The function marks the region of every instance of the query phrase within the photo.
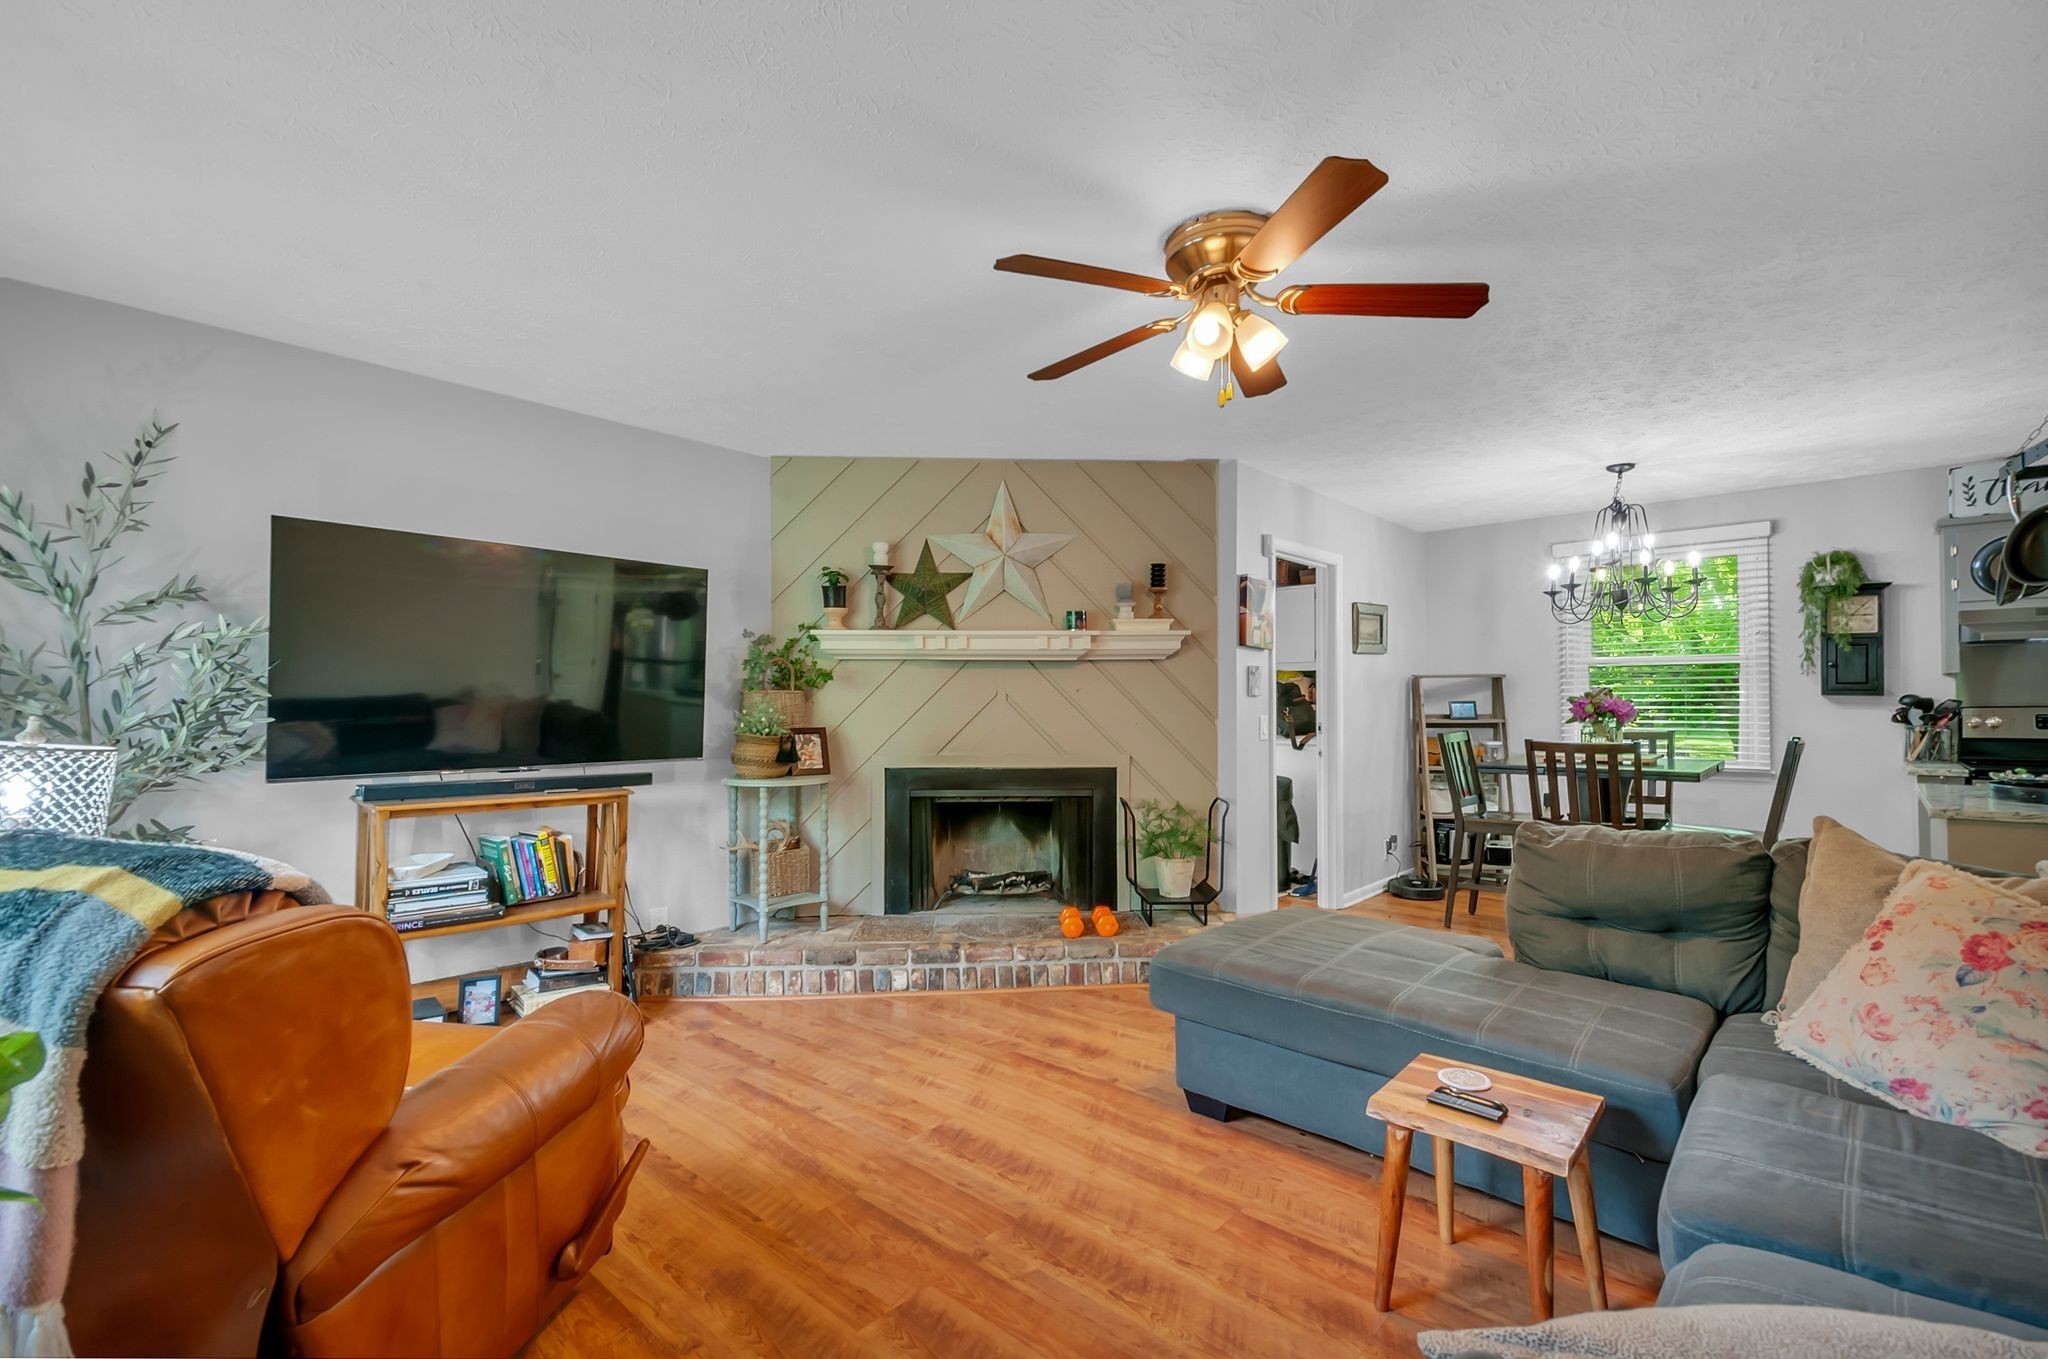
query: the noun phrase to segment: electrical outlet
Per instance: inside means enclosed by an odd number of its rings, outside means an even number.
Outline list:
[[[1263,742],[1270,739],[1270,721],[1268,715],[1261,713],[1258,720],[1258,739]]]
[[[1389,857],[1394,856],[1397,850],[1398,842],[1398,836],[1390,834],[1386,837],[1384,854]]]

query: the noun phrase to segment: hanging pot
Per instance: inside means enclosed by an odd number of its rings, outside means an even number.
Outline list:
[[[1985,543],[1972,558],[1969,574],[1974,582],[2000,605],[2009,605],[2041,592],[2042,587],[2031,587],[2015,579],[2006,571],[2003,558],[2005,539],[2000,538]]]
[[[2007,477],[2007,499],[2015,524],[2005,539],[2001,556],[2005,576],[2025,587],[2048,586],[2048,502],[2022,515],[2017,487],[2020,482],[2048,477],[2048,463],[2034,467],[2017,469]]]

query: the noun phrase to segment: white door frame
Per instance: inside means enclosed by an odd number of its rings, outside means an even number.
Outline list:
[[[1349,655],[1348,639],[1342,635],[1341,611],[1343,560],[1340,554],[1269,534],[1260,540],[1268,580],[1278,584],[1277,560],[1282,558],[1317,568],[1317,637],[1319,782],[1317,793],[1317,904],[1325,910],[1345,907],[1341,832],[1342,820],[1343,666]],[[1277,772],[1274,738],[1265,742],[1265,797],[1273,798]],[[1269,678],[1266,706],[1269,714],[1277,684]],[[1269,889],[1278,871],[1267,873]],[[1277,672],[1277,651],[1269,665]]]

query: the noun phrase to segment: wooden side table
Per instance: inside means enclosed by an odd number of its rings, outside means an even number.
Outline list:
[[[1374,1302],[1378,1311],[1388,1310],[1398,1247],[1412,1139],[1418,1131],[1432,1136],[1439,1231],[1444,1244],[1454,1243],[1454,1147],[1459,1144],[1506,1159],[1522,1166],[1528,1287],[1536,1320],[1548,1320],[1553,1314],[1554,1176],[1565,1175],[1593,1311],[1606,1309],[1606,1292],[1587,1151],[1590,1133],[1604,1112],[1603,1097],[1503,1072],[1477,1067],[1495,1082],[1483,1095],[1508,1106],[1508,1117],[1499,1123],[1427,1102],[1426,1096],[1439,1085],[1438,1070],[1464,1064],[1423,1053],[1369,1098],[1366,1114],[1387,1124]]]

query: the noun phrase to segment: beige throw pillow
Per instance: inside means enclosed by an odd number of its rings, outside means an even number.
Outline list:
[[[1814,821],[1804,882],[1798,899],[1799,943],[1789,967],[1778,1011],[1786,1014],[1801,1005],[1873,922],[1908,865],[1908,859],[1882,848],[1831,818],[1819,815]],[[1986,878],[1994,886],[2048,903],[2048,878]]]

